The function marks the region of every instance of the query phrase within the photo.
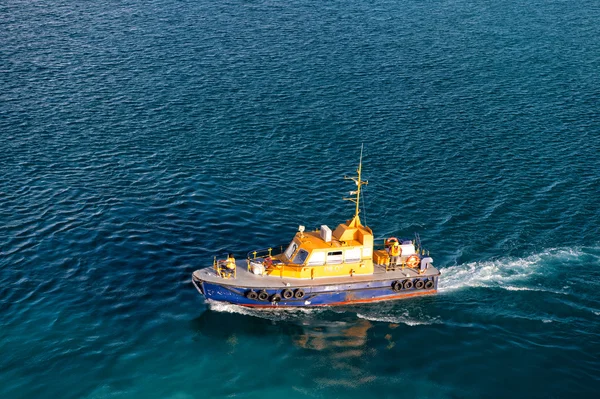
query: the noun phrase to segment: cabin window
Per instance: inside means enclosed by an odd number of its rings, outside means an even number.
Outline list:
[[[300,249],[297,254],[294,258],[293,263],[298,264],[304,264],[308,256],[308,252],[306,250],[302,249]]]
[[[372,257],[373,249],[372,247],[365,246],[364,248],[363,246],[362,254],[364,258],[368,258]]]
[[[331,252],[327,252],[327,264],[333,264],[342,263],[343,257],[343,251],[335,251]]]
[[[360,248],[357,248],[353,249],[349,249],[345,251],[345,262],[348,263],[352,263],[359,262],[361,259],[361,250]]]
[[[325,262],[325,257],[326,253],[324,252],[313,252],[309,259],[308,264],[308,265],[312,266],[319,265],[323,265]]]
[[[295,242],[291,242],[289,246],[284,253],[287,259],[290,260],[297,248],[297,244]]]

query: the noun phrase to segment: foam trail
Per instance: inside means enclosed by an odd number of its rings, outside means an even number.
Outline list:
[[[506,286],[502,286],[502,285],[498,287],[509,291],[523,291],[544,292],[548,292],[552,293],[565,295],[569,293],[565,291],[564,291],[533,287],[526,287]]]
[[[277,321],[294,319],[295,318],[306,318],[307,315],[314,315],[322,313],[326,309],[320,308],[287,308],[283,307],[279,308],[252,308],[221,302],[207,301],[209,307],[212,311],[228,313],[234,313],[244,315],[257,317]]]
[[[427,316],[420,315],[419,317],[411,317],[407,311],[400,315],[370,315],[362,313],[357,313],[357,316],[362,319],[378,322],[382,322],[400,324],[404,324],[410,326],[428,325],[437,324],[443,324],[443,322],[437,317],[432,318]]]
[[[473,262],[440,268],[442,275],[438,286],[439,291],[448,291],[470,287],[497,287],[515,291],[545,291],[559,293],[565,292],[548,290],[543,287],[535,287],[527,286],[526,282],[531,277],[542,273],[541,269],[550,262],[577,260],[583,254],[582,250],[570,249],[549,249],[539,254],[535,254],[524,258],[505,258],[491,261]],[[525,283],[525,285],[515,285],[515,283]]]

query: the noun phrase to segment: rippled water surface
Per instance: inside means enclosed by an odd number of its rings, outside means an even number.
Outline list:
[[[0,6],[0,398],[64,398],[361,397],[471,398],[494,397],[595,397],[600,389],[600,10],[597,1],[521,0],[213,1],[168,0],[74,1],[6,0]],[[296,311],[252,311],[227,305],[207,305],[191,286],[190,274],[226,249],[242,256],[247,250],[288,241],[298,226],[336,225],[352,215],[352,204],[340,200],[352,187],[341,178],[355,171],[361,143],[365,143],[364,176],[367,180],[363,218],[379,237],[420,235],[443,273],[438,296],[373,305]]]

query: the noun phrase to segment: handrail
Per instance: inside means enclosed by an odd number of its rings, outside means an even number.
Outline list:
[[[257,249],[252,251],[247,252],[247,259],[256,259],[257,257],[272,256],[281,254],[284,250],[283,249],[283,244],[279,246],[278,246],[261,249]]]
[[[227,275],[225,274],[224,270],[228,271],[232,270],[220,264],[219,263],[223,261],[221,260],[218,261],[216,255],[213,262],[213,266],[218,276],[222,278],[231,278],[231,274]],[[233,269],[233,278],[234,280],[237,276],[237,264]]]
[[[424,256],[429,256],[429,250],[427,250],[420,245],[420,238],[418,235],[419,243],[415,243],[415,241],[411,241],[415,247],[415,254],[421,257]],[[376,239],[375,241],[383,240],[383,243],[378,243],[374,242],[373,250],[386,250],[386,238],[382,239]],[[406,265],[406,256],[401,255],[401,264],[402,270]],[[389,264],[386,264],[386,272],[390,270]]]

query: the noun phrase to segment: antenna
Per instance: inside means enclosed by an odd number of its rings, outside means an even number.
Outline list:
[[[361,146],[361,150],[359,164],[357,171],[357,177],[352,177],[344,176],[344,179],[349,180],[353,180],[357,187],[356,191],[350,191],[350,196],[356,195],[356,198],[343,198],[356,204],[355,214],[350,226],[354,227],[361,226],[359,215],[360,211],[359,207],[360,201],[361,186],[368,184],[368,181],[361,181],[362,165],[362,158],[363,154],[364,142]]]

